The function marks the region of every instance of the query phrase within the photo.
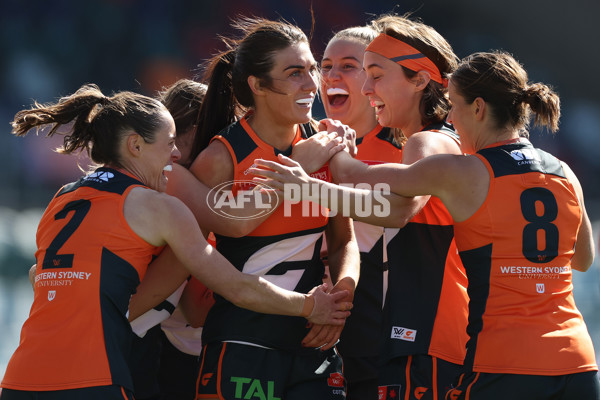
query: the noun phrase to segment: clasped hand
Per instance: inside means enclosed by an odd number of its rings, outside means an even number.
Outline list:
[[[309,323],[310,330],[302,341],[302,346],[310,348],[318,348],[323,351],[330,349],[336,344],[339,339],[345,324],[345,318],[341,324],[327,324]],[[353,294],[352,285],[348,285],[344,280],[340,280],[333,288],[331,291],[332,294],[343,294],[339,302],[352,305]]]

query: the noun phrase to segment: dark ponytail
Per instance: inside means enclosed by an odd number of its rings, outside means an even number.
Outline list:
[[[231,48],[215,56],[208,61],[202,80],[207,84],[207,90],[198,115],[198,126],[192,147],[190,157],[191,160],[195,159],[198,154],[207,147],[211,139],[225,127],[239,119],[243,113],[243,108],[238,105],[234,94],[232,73],[235,60],[235,49]]]
[[[227,49],[207,61],[205,72],[200,80],[208,85],[208,90],[200,111],[198,128],[190,156],[194,160],[199,153],[207,147],[211,139],[223,129],[243,116],[246,111],[254,106],[254,95],[248,83],[248,77],[253,76],[259,79],[262,87],[273,90],[273,81],[270,75],[274,63],[273,58],[278,51],[300,42],[308,42],[306,35],[297,27],[284,21],[273,21],[261,18],[246,18],[242,17],[233,23],[233,27],[243,33],[240,39],[221,37]]]

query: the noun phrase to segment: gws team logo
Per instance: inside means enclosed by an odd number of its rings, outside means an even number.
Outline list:
[[[414,342],[416,338],[417,330],[410,329],[402,327],[393,326],[392,328],[391,337],[393,339],[397,339],[407,341]]]
[[[510,154],[513,159],[517,161],[517,165],[534,164],[540,163],[540,159],[539,156],[535,150],[531,149],[524,148],[519,150],[513,150]]]
[[[272,212],[277,208],[279,201],[274,191],[270,186],[248,180],[249,181],[228,181],[216,186],[210,190],[207,196],[207,202],[211,210],[217,214],[229,218],[243,220],[259,218],[264,216]]]
[[[114,177],[114,174],[108,171],[97,171],[85,177],[84,180],[89,180],[99,182],[107,182]]]
[[[50,301],[54,300],[54,299],[56,295],[56,290],[49,290],[48,293],[48,300]]]
[[[423,397],[425,393],[428,389],[427,387],[417,387],[416,389],[415,387],[414,394],[415,398],[419,400]]]
[[[206,373],[202,375],[201,380],[201,384],[204,386],[206,386],[212,377],[213,375],[213,373]]]

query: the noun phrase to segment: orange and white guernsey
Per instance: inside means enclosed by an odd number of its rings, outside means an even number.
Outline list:
[[[467,278],[456,248],[453,220],[439,198],[432,196],[423,208],[401,229],[386,228],[387,253],[389,266],[388,287],[384,308],[384,345],[382,353],[383,362],[393,358],[419,354],[427,354],[455,364],[462,364],[465,356],[465,345],[468,339],[466,331],[468,310]],[[444,123],[426,126],[423,130],[436,134],[443,134],[458,142],[458,137],[450,125]]]
[[[31,391],[59,390],[109,385],[118,385],[133,391],[128,365],[128,357],[131,344],[132,332],[126,317],[130,299],[153,257],[160,249],[147,243],[131,230],[123,215],[123,204],[131,188],[143,186],[139,181],[114,169],[101,168],[74,183],[64,186],[50,202],[40,222],[37,233],[37,269],[34,288],[34,299],[30,314],[22,329],[20,343],[9,363],[2,384],[3,388]]]
[[[495,144],[479,151],[476,155],[487,167],[491,180],[486,200],[472,217],[455,225],[456,242],[469,279],[469,293],[470,299],[468,332],[470,336],[464,370],[477,372],[543,375],[560,375],[597,370],[593,345],[582,317],[575,305],[572,290],[571,260],[582,217],[582,211],[575,190],[565,175],[560,161],[550,154],[535,148],[525,138]]]
[[[400,163],[402,159],[402,146],[395,142],[390,129],[378,125],[366,135],[356,140],[358,151],[356,158],[366,164],[371,165],[386,163]],[[366,255],[370,253],[371,261],[377,264],[383,264],[383,248],[382,243],[376,243],[383,238],[383,229],[384,228],[354,220],[355,234],[360,252]],[[380,249],[371,254],[371,252],[376,245]],[[353,308],[353,314],[357,311]]]
[[[384,280],[384,272],[387,268],[387,260],[384,260],[384,228],[358,221],[354,221],[354,230],[361,257],[360,278],[354,294],[353,308],[351,315],[347,320],[339,342],[337,346],[343,357],[353,356],[358,357],[365,356],[374,357],[380,353]],[[384,163],[401,163],[402,149],[400,144],[395,141],[389,128],[376,125],[374,129],[362,137],[356,140],[358,151],[356,158],[369,165],[374,165]]]
[[[247,236],[235,238],[216,235],[216,247],[236,268],[245,273],[257,275],[284,289],[305,293],[322,283],[324,268],[320,255],[323,233],[328,220],[328,211],[319,207],[304,207],[302,202],[279,206],[269,217]],[[300,349],[301,341],[308,331],[305,318],[257,313],[236,306],[215,293],[215,303],[208,314],[201,341],[205,344],[217,341],[234,341],[281,349]],[[262,141],[244,118],[225,129],[212,139],[220,141],[226,146],[233,160],[235,187],[243,187],[243,181],[250,181],[253,176],[247,172],[257,158],[277,161],[278,150]],[[314,133],[310,125],[299,125],[292,145]],[[329,167],[325,167],[311,175],[329,180]]]

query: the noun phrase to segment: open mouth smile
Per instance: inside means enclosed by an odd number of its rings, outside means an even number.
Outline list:
[[[331,106],[340,106],[344,104],[349,97],[349,92],[343,89],[339,88],[328,88],[326,94],[327,92],[327,97],[328,101]]]

